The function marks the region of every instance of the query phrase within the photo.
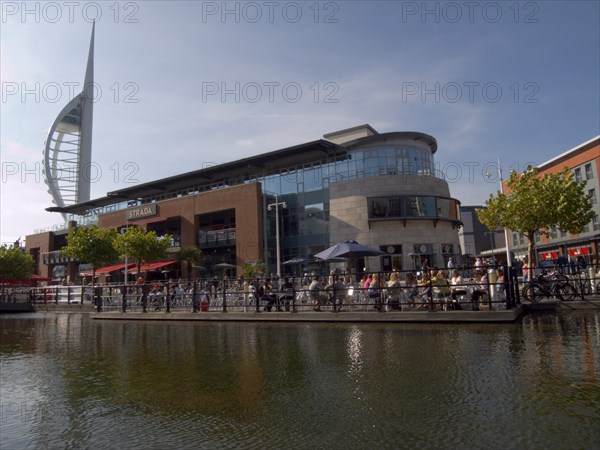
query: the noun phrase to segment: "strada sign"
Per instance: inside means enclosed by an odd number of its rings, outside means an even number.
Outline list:
[[[156,215],[157,215],[157,204],[149,204],[145,205],[136,207],[126,210],[126,220],[134,220]]]

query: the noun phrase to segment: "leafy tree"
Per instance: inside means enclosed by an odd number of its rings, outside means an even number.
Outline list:
[[[81,227],[71,229],[67,237],[67,245],[61,250],[63,254],[81,262],[89,263],[92,267],[92,276],[91,287],[93,293],[94,287],[95,273],[97,268],[117,262],[119,258],[119,254],[116,247],[116,241],[118,234],[115,229],[107,228],[100,228],[96,225],[88,227]]]
[[[25,252],[17,246],[8,247],[7,245],[2,245],[0,248],[0,279],[5,280],[21,280],[28,279],[33,272],[34,262],[33,257]]]
[[[261,275],[265,273],[267,268],[265,263],[261,261],[244,261],[241,265],[242,273],[245,279],[249,280]]]
[[[577,182],[574,178],[573,173],[566,167],[560,173],[539,175],[539,169],[529,166],[524,173],[513,172],[507,181],[508,193],[504,194],[499,192],[495,195],[491,194],[486,203],[487,209],[477,209],[478,218],[490,231],[499,227],[511,229],[528,237],[528,258],[530,269],[536,264],[534,249],[534,237],[536,230],[547,237],[551,227],[557,227],[561,230],[575,234],[583,232],[583,227],[591,221],[594,215],[590,197],[584,193],[585,182]]]
[[[118,236],[117,241],[117,246],[121,258],[130,260],[136,264],[138,275],[140,272],[141,266],[147,263],[159,261],[165,259],[168,255],[168,250],[171,246],[170,241],[171,239],[169,235],[158,237],[154,231],[147,232],[138,227],[129,227],[126,232]]]
[[[107,228],[100,228],[95,225],[88,227],[81,227],[71,229],[67,238],[67,245],[61,249],[62,253],[81,262],[89,263],[92,267],[93,278],[97,268],[117,262],[119,258],[119,254],[116,247],[116,241],[118,234],[115,229]]]
[[[190,280],[192,272],[192,267],[193,263],[200,263],[202,256],[202,251],[197,247],[193,246],[182,249],[177,255],[177,261],[186,263],[188,281]]]

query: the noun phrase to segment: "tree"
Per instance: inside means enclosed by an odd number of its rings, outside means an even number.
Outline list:
[[[17,246],[8,247],[7,245],[2,245],[0,248],[0,279],[5,280],[24,280],[29,278],[33,272],[34,262],[33,257],[25,252]]]
[[[96,225],[76,228],[71,229],[67,237],[67,245],[61,250],[63,254],[78,261],[87,263],[92,266],[92,274],[91,287],[93,293],[94,287],[95,273],[97,268],[117,262],[119,258],[119,254],[116,245],[116,241],[118,234],[115,229],[107,228],[100,228]]]
[[[267,267],[265,263],[261,261],[244,261],[241,265],[242,273],[245,279],[252,279],[255,277],[265,273]]]
[[[117,241],[117,248],[121,257],[134,262],[137,268],[138,275],[143,264],[163,260],[168,256],[168,250],[171,245],[171,239],[169,235],[158,237],[154,231],[147,232],[138,227],[129,227],[126,232],[118,236]]]
[[[190,280],[192,272],[192,267],[193,263],[197,264],[201,261],[202,255],[202,251],[197,247],[193,246],[182,249],[177,255],[177,260],[180,262],[185,262],[186,264],[187,273],[188,281]]]
[[[584,193],[585,182],[577,182],[574,178],[573,174],[566,166],[561,173],[539,175],[539,169],[529,166],[524,173],[512,172],[506,183],[508,188],[508,194],[498,193],[494,197],[492,193],[486,203],[487,209],[476,209],[477,215],[482,223],[491,230],[501,227],[509,229],[525,235],[528,239],[528,258],[530,270],[536,265],[534,249],[534,236],[536,232],[547,236],[551,227],[557,227],[561,230],[575,234],[581,233],[584,226],[590,222],[594,216],[591,198]],[[531,271],[528,278],[531,279]]]

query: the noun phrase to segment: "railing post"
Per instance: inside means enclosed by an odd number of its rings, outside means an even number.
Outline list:
[[[59,302],[59,288],[57,285],[55,288],[55,296],[54,294],[55,299],[53,300],[55,300],[55,304],[58,304]]]
[[[149,286],[146,282],[141,286],[142,292],[142,296],[141,300],[142,306],[142,312],[147,314],[148,296]]]
[[[260,313],[260,299],[259,286],[255,286],[255,290],[254,293],[256,301],[256,313]]]
[[[103,311],[103,307],[102,300],[100,293],[100,288],[99,286],[95,286],[94,290],[92,293],[92,295],[95,299],[96,304],[97,308],[97,312],[99,313]]]
[[[296,292],[295,279],[292,283],[292,296],[291,313],[296,313],[298,312],[296,308]]]
[[[121,290],[121,306],[122,312],[126,312],[127,292],[127,284],[123,284]]]
[[[67,302],[69,306],[71,303],[71,287],[69,286],[67,286]]]
[[[199,302],[197,294],[197,282],[195,279],[193,283],[192,299],[193,313],[198,313],[199,309]]]
[[[226,292],[227,291],[226,286],[225,280],[223,280],[223,297],[222,312],[225,313],[227,312]]]
[[[170,310],[171,304],[171,296],[170,283],[171,282],[167,281],[166,286],[166,296],[165,301],[166,309],[165,313],[169,313],[172,311]]]
[[[433,287],[431,275],[430,274],[429,283],[429,294],[430,312],[436,311],[435,310],[433,299]]]

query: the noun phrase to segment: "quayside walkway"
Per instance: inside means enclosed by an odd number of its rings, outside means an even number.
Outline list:
[[[144,312],[106,312],[94,314],[92,318],[96,320],[124,320],[175,321],[224,321],[247,322],[340,322],[369,323],[418,322],[515,322],[524,312],[526,308],[522,305],[514,309],[501,311],[390,311],[386,312],[370,311],[342,311],[338,312],[324,311],[320,312],[310,311],[292,313],[292,312],[221,312],[201,312],[195,313],[178,311],[167,313],[159,311]]]

